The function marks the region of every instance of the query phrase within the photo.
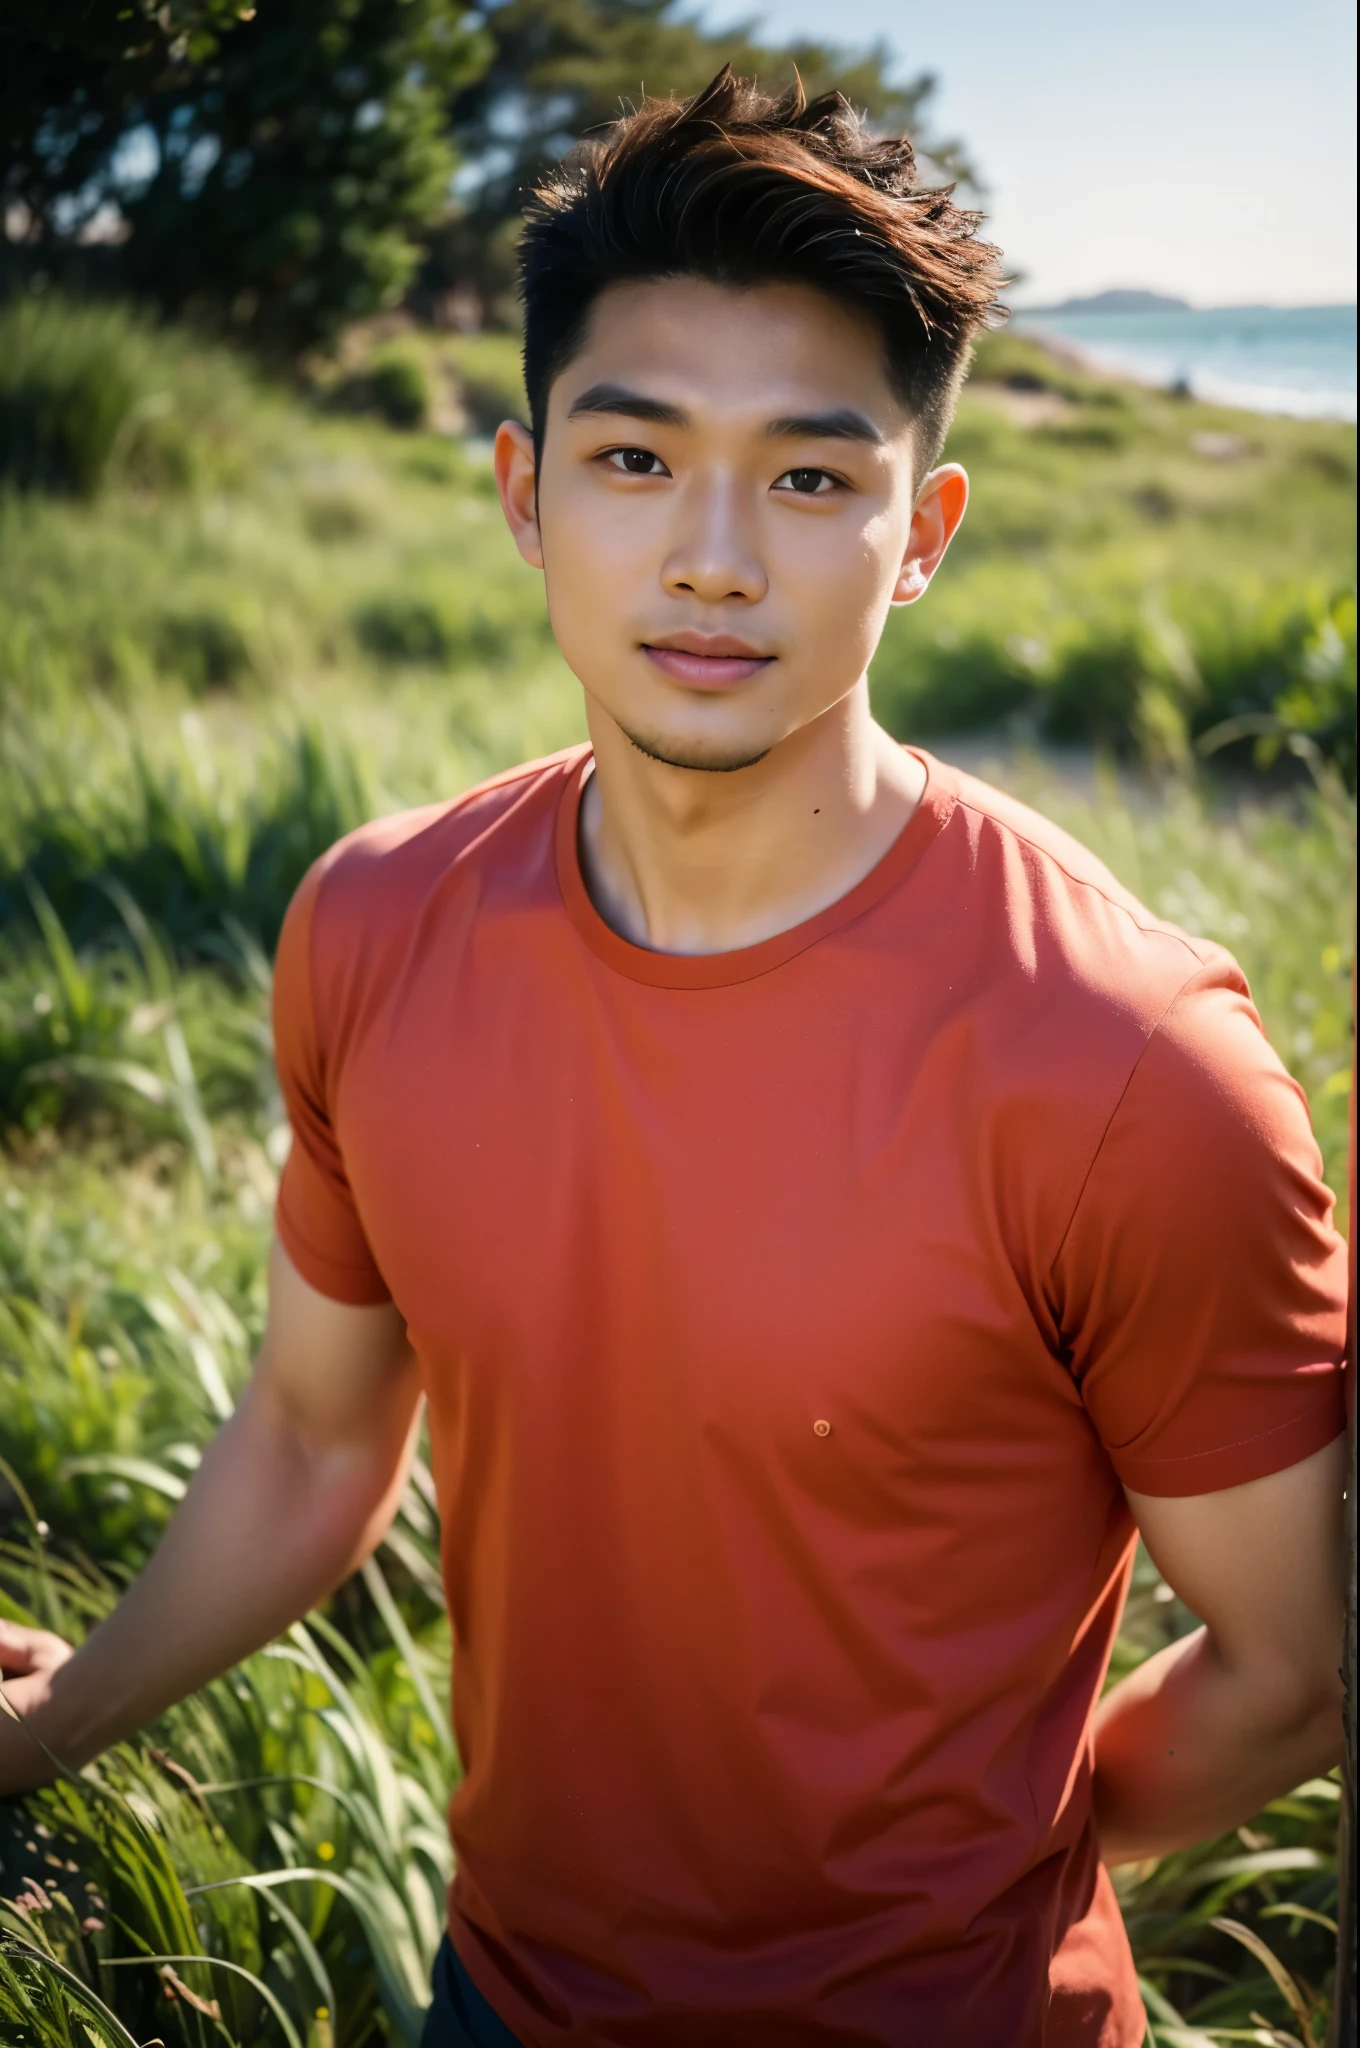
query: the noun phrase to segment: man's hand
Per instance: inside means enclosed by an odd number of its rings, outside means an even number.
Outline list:
[[[271,1640],[332,1590],[377,1547],[395,1512],[413,1449],[419,1406],[418,1370],[395,1307],[345,1307],[310,1288],[276,1242],[271,1256],[269,1321],[252,1380],[239,1406],[208,1449],[152,1560],[115,1610],[74,1654],[55,1636],[0,1624],[0,1664],[17,1675],[4,1688],[28,1725],[63,1763],[77,1767]],[[52,1767],[29,1735],[7,1715],[0,1719],[0,1796],[25,1791],[53,1776]]]
[[[52,1676],[73,1655],[71,1646],[52,1632],[28,1628],[0,1618],[0,1679],[3,1683],[3,1700],[0,1704],[0,1785],[11,1792],[28,1789],[50,1776],[50,1767],[39,1746],[14,1717],[39,1715],[49,1699]]]
[[[1095,1718],[1095,1803],[1102,1855],[1109,1864],[1151,1857],[1218,1835],[1250,1818],[1264,1803],[1339,1762],[1342,1745],[1340,1666],[1343,1628],[1342,1509],[1345,1468],[1344,1438],[1278,1474],[1216,1493],[1177,1499],[1128,1495],[1148,1549],[1167,1582],[1207,1626],[1151,1658],[1108,1693]]]

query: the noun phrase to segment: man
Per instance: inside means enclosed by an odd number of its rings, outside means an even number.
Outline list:
[[[555,636],[584,687],[592,743],[443,804],[363,828],[318,863],[291,908],[275,976],[278,1057],[296,1138],[280,1191],[268,1327],[255,1375],[141,1580],[78,1654],[13,1630],[4,1639],[12,1697],[55,1751],[81,1762],[264,1642],[334,1587],[382,1537],[426,1396],[454,1644],[454,1724],[466,1772],[450,1811],[457,1861],[430,2043],[1139,2047],[1144,2018],[1105,1864],[1157,1854],[1234,1824],[1337,1756],[1343,1259],[1300,1094],[1268,1048],[1232,960],[1153,918],[1080,848],[1020,806],[886,736],[871,720],[865,674],[889,608],[921,597],[964,513],[967,478],[937,460],[970,341],[996,293],[995,253],[944,195],[915,193],[909,146],[867,139],[840,101],[774,103],[725,74],[688,107],[650,103],[576,156],[532,207],[524,253],[530,433],[503,425],[495,457],[504,511],[524,559],[544,571]],[[1137,1532],[1204,1626],[1099,1699]],[[4,1781],[35,1783],[42,1761],[6,1732]]]

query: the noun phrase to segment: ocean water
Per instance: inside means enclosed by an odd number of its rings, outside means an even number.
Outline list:
[[[1197,398],[1252,410],[1305,417],[1356,420],[1357,318],[1354,305],[1307,308],[1236,307],[1213,309],[1155,310],[1135,313],[1065,312],[1016,313],[1015,328],[1050,337],[1079,351],[1095,365],[1164,387],[1183,381]]]

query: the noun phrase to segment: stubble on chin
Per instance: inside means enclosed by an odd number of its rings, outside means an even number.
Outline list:
[[[754,752],[726,753],[721,750],[695,743],[684,745],[677,741],[646,737],[621,725],[624,735],[634,749],[649,759],[664,765],[699,773],[730,774],[754,766],[766,757],[771,750],[767,745]]]

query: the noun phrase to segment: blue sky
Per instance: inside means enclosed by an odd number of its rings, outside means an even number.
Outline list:
[[[987,179],[994,234],[1027,280],[1013,300],[1037,302],[1116,285],[1143,285],[1176,293],[1196,303],[1330,303],[1355,299],[1355,14],[1346,0],[1013,0],[834,0],[709,0],[702,13],[713,25],[757,15],[772,39],[805,33],[850,44],[887,40],[908,75],[927,69],[938,74],[937,125],[965,140]]]

